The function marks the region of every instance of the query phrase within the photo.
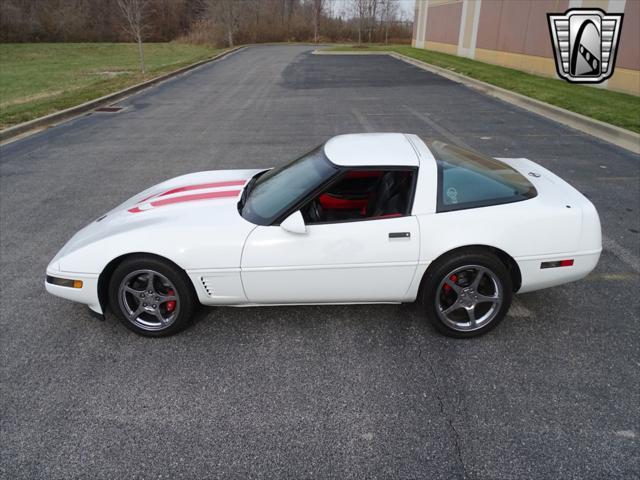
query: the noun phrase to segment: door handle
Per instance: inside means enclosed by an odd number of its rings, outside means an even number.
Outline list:
[[[410,238],[411,235],[410,232],[393,232],[389,233],[389,238]]]

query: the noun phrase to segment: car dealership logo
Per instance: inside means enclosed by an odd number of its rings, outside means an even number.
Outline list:
[[[571,9],[562,14],[548,14],[549,27],[554,48],[556,69],[559,76],[573,83],[599,83],[607,79],[613,74],[623,14],[608,14],[598,9]]]

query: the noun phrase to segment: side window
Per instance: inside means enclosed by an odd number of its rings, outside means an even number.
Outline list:
[[[335,182],[300,209],[307,224],[328,223],[342,222],[397,217],[407,215],[410,206],[415,174],[415,170],[380,170],[358,169],[347,171]]]

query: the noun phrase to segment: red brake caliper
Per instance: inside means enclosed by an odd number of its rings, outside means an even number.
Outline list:
[[[169,313],[174,311],[176,306],[176,302],[175,300],[171,300],[166,303],[166,309]],[[168,292],[168,295],[171,296],[175,295],[175,293],[171,288]]]
[[[451,291],[452,288],[447,284],[445,283],[443,286],[443,290],[447,293]],[[452,282],[456,283],[458,279],[457,275],[454,274],[449,277]]]

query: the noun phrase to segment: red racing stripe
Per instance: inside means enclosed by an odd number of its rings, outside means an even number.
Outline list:
[[[150,205],[154,207],[159,207],[172,204],[193,201],[217,198],[234,197],[238,195],[241,191],[239,190],[232,190],[230,191],[226,191],[208,192],[196,194],[186,195],[159,200],[151,202]],[[136,206],[127,211],[131,213],[140,213],[147,210],[143,210]]]
[[[186,195],[178,197],[174,197],[151,202],[151,206],[157,207],[177,203],[200,200],[216,198],[231,197],[237,196],[240,192],[240,190],[231,190],[229,191],[225,191],[209,192],[196,194]]]
[[[247,182],[244,180],[239,180],[237,181],[227,181],[208,183],[203,184],[180,187],[167,191],[159,195],[159,197],[181,192],[196,190],[201,189],[221,187],[242,186]]]

